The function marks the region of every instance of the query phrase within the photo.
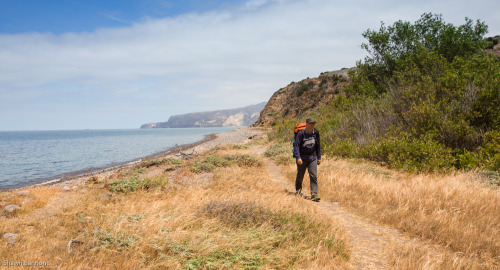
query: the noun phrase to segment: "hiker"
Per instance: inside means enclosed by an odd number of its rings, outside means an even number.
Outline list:
[[[297,172],[295,185],[296,189],[296,195],[302,196],[302,183],[307,168],[310,178],[311,200],[315,201],[319,201],[317,179],[317,165],[321,165],[321,149],[319,132],[315,128],[316,121],[312,118],[308,118],[306,121],[306,128],[299,131],[294,142],[293,150],[297,165]]]

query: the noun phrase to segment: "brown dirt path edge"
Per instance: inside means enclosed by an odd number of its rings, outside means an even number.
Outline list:
[[[348,234],[350,244],[352,248],[352,252],[350,260],[350,265],[352,269],[390,269],[387,263],[389,255],[391,243],[395,241],[401,243],[415,241],[417,239],[412,239],[402,234],[396,229],[377,224],[373,222],[349,212],[341,207],[337,202],[332,202],[322,201],[317,203],[318,208],[323,212],[334,217],[341,226],[345,229]],[[282,174],[281,169],[268,158],[264,158],[267,170],[272,179],[281,185],[285,190],[295,190],[294,186],[286,181]],[[262,146],[252,146],[252,150],[257,154],[263,154],[268,147]]]

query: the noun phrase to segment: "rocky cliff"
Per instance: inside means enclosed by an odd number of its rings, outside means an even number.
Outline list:
[[[307,117],[310,112],[328,103],[348,82],[348,71],[355,68],[344,68],[340,70],[321,73],[318,78],[308,78],[298,82],[293,82],[287,86],[278,90],[271,97],[262,111],[259,118],[252,126],[272,126],[276,119],[304,117]]]
[[[175,128],[198,127],[215,127],[238,126],[251,126],[258,118],[260,113],[267,103],[263,102],[258,104],[245,107],[225,110],[198,112],[179,115],[174,115],[169,118],[167,122],[151,123],[143,124],[140,129],[153,128]]]

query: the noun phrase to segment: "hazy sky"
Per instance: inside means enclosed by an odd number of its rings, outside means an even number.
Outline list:
[[[138,128],[142,123],[164,121],[174,114],[239,107],[267,101],[275,91],[293,81],[318,76],[320,72],[354,66],[366,53],[359,47],[364,40],[361,35],[367,29],[378,29],[381,21],[390,24],[399,19],[415,22],[424,11],[442,14],[445,21],[456,25],[463,24],[465,17],[485,21],[489,26],[489,37],[500,34],[499,0],[457,1],[415,1],[255,0],[251,1],[197,0],[170,1],[150,0],[128,0],[124,1],[90,0],[71,1],[67,0],[0,0],[0,130],[30,130],[108,128]]]

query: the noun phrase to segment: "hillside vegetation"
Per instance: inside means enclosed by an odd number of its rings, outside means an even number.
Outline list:
[[[306,115],[323,107],[339,93],[341,88],[345,87],[348,83],[347,74],[350,69],[345,68],[338,71],[321,73],[318,78],[308,78],[298,82],[293,82],[274,93],[261,113],[259,119],[255,122],[253,126],[275,126],[280,120],[285,118],[290,119],[296,119],[301,116]]]
[[[272,120],[261,120],[273,113],[265,109],[257,123],[269,123],[274,127],[269,137],[284,141],[290,140],[293,125],[304,120],[306,116],[314,116],[318,122],[317,128],[322,132],[323,151],[330,155],[368,159],[385,163],[394,168],[415,172],[481,168],[490,171],[497,181],[500,167],[500,60],[485,49],[494,45],[494,39],[485,39],[488,27],[484,22],[467,19],[464,25],[457,26],[444,22],[441,15],[427,13],[414,23],[399,21],[390,26],[381,25],[379,30],[367,30],[362,35],[368,40],[362,46],[369,54],[363,61],[358,61],[355,69],[349,71],[348,76],[335,77],[340,81],[346,82],[334,88],[336,94],[314,110],[303,110],[301,103],[295,109],[298,113],[291,115],[275,115]],[[318,89],[323,80],[307,82],[308,89]],[[297,97],[310,104],[314,103],[306,93],[296,93]],[[275,98],[281,89],[271,99]]]

